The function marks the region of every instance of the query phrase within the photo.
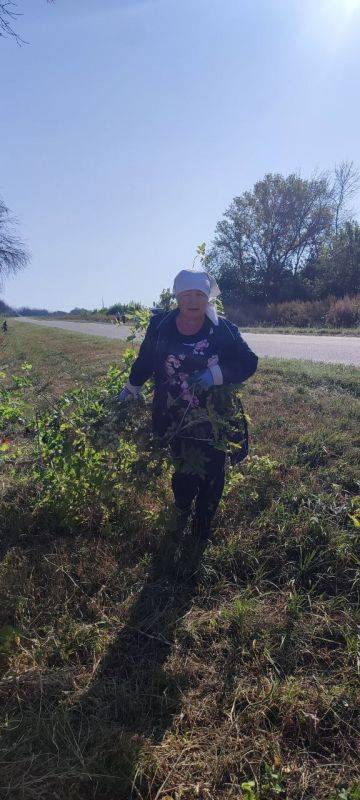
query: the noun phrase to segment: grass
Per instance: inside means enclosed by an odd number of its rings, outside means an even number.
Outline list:
[[[146,453],[146,467],[124,466],[117,496],[111,496],[97,526],[77,522],[70,508],[66,524],[61,523],[63,509],[70,501],[71,475],[64,504],[50,508],[45,497],[50,488],[37,489],[29,472],[37,448],[30,420],[33,408],[44,408],[43,393],[26,386],[25,422],[9,423],[4,435],[13,448],[4,463],[0,506],[2,557],[0,565],[0,699],[1,703],[0,796],[14,800],[130,800],[276,800],[359,800],[359,524],[359,370],[349,367],[262,358],[258,372],[243,386],[243,401],[251,419],[251,456],[243,465],[230,469],[214,535],[203,553],[189,537],[175,566],[161,511],[171,496],[168,462],[159,467]],[[2,359],[12,374],[23,376],[22,362],[32,362],[36,385],[46,385],[47,408],[56,410],[62,402],[62,425],[70,425],[66,410],[71,386],[91,388],[122,353],[122,343],[20,324],[7,335]],[[104,497],[94,482],[85,498],[85,514],[96,494],[95,510]],[[82,435],[85,423],[75,402],[74,418]],[[140,426],[135,429],[140,453],[143,433]],[[40,509],[32,504],[34,495],[44,503]],[[52,463],[60,469],[55,452]]]
[[[118,362],[124,349],[128,346],[126,342],[85,335],[58,329],[17,322],[11,319],[5,341],[6,347],[3,358],[10,371],[17,369],[25,360],[31,363],[41,384],[48,384],[50,395],[55,397],[71,387],[78,385],[90,385],[104,373],[109,364]]]
[[[340,364],[330,364],[319,362],[304,361],[297,359],[289,359],[284,362],[284,359],[270,358],[262,359],[262,370],[269,375],[277,375],[281,380],[294,385],[298,385],[301,393],[303,384],[314,387],[331,389],[340,391],[346,391],[355,396],[359,396],[359,383],[360,369]]]

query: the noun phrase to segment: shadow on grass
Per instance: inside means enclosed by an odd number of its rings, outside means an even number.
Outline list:
[[[154,796],[156,779],[153,764],[147,761],[146,748],[161,741],[173,718],[180,708],[182,691],[185,687],[183,676],[166,670],[166,662],[173,648],[177,624],[190,608],[197,589],[198,568],[207,542],[196,541],[191,534],[183,534],[178,548],[174,535],[164,536],[150,567],[146,581],[130,610],[127,620],[100,665],[86,694],[82,696],[74,712],[78,720],[93,720],[98,728],[93,740],[93,731],[89,731],[89,746],[97,748],[96,771],[104,776],[98,784],[100,798],[112,797],[111,791],[127,791],[126,797],[149,798]],[[107,741],[107,749],[97,745],[100,731]]]

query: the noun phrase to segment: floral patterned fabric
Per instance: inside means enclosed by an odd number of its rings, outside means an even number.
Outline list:
[[[213,326],[207,319],[198,334],[190,336],[183,335],[178,330],[174,319],[172,330],[172,334],[166,346],[162,348],[163,370],[163,386],[162,409],[168,420],[168,435],[171,440],[175,435],[184,438],[212,442],[214,439],[212,427],[207,408],[207,392],[197,390],[196,386],[189,386],[189,378],[203,371],[210,366],[220,363],[213,335]]]
[[[179,332],[176,323],[178,308],[170,312],[161,312],[152,318],[129,376],[130,383],[134,386],[141,386],[150,378],[154,378],[153,421],[154,432],[161,438],[164,444],[172,444],[177,436],[192,452],[199,443],[201,448],[207,444],[219,450],[233,452],[239,461],[246,456],[248,443],[247,426],[239,393],[239,385],[256,371],[258,359],[243,339],[237,327],[227,319],[219,317],[219,325],[214,325],[206,316],[202,329],[194,336],[185,336]],[[216,385],[208,391],[202,391],[195,385],[189,386],[189,378],[215,365],[219,366],[223,379],[223,385]]]

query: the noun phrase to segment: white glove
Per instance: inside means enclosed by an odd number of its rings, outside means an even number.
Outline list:
[[[139,399],[141,395],[141,386],[132,386],[128,381],[123,388],[119,394],[115,396],[115,400],[120,403],[127,402],[131,400]]]

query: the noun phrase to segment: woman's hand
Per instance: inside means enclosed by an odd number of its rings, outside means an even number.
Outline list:
[[[187,382],[189,387],[194,387],[199,389],[203,391],[208,391],[214,384],[214,380],[213,375],[210,369],[207,369],[201,372],[196,373],[190,377]]]
[[[124,387],[121,392],[114,397],[114,400],[119,403],[123,403],[134,399],[134,395],[125,387]]]
[[[127,402],[131,400],[136,400],[140,398],[141,394],[141,386],[132,386],[128,381],[119,394],[114,397],[114,401],[121,403]]]

